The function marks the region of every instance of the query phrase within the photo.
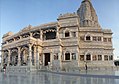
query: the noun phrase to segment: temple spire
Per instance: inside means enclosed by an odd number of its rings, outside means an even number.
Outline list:
[[[82,0],[85,1],[92,1],[90,0]]]
[[[82,2],[88,1],[91,2],[91,0],[83,0]]]
[[[98,18],[96,13],[95,10],[92,5],[91,0],[83,0],[80,7],[77,12],[78,16],[79,14],[80,20],[80,26],[85,27],[100,27],[99,23],[98,22]]]

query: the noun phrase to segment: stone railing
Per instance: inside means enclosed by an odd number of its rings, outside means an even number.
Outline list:
[[[56,45],[60,45],[60,43],[57,39],[53,39],[51,40],[47,40],[43,41],[43,46],[49,46]]]
[[[64,14],[60,14],[60,17],[59,15],[58,20],[61,19],[72,17],[77,17],[79,16],[75,13],[68,13]]]
[[[95,66],[93,67],[88,67],[87,70],[107,70],[105,71],[111,70],[118,71],[119,69],[119,67],[111,66],[101,66],[97,67],[99,66]],[[79,67],[81,71],[85,70],[85,67]]]
[[[105,33],[112,33],[111,29],[103,29],[102,31]]]
[[[27,66],[9,66],[11,67],[7,67],[6,70],[8,72],[26,72],[35,71],[36,69],[36,67],[34,66],[31,67]]]

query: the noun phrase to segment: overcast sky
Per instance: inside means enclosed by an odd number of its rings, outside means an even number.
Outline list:
[[[68,12],[71,13],[76,12],[77,10],[80,6],[82,0],[0,0],[0,41],[3,35],[4,34],[10,31],[17,33],[18,31],[27,26],[30,24],[34,26],[36,26],[45,23],[52,22],[56,21],[58,16],[63,13],[63,14]],[[119,57],[119,0],[91,0],[92,4],[95,9],[98,16],[99,22],[102,28],[107,28],[112,30],[114,34],[113,35],[113,44],[115,49],[114,51],[114,55],[116,56],[118,55]]]

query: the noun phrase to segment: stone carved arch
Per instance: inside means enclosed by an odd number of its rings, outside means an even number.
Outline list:
[[[12,48],[11,53],[15,52],[19,52],[18,51],[17,49],[13,49]]]
[[[22,38],[26,38],[30,36],[30,33],[24,33],[22,36],[21,34]]]
[[[34,38],[40,39],[40,31],[34,31],[32,34]]]
[[[18,50],[17,49],[13,49],[11,50],[10,61],[10,65],[12,65],[16,66],[18,62]]]
[[[57,31],[55,27],[51,27],[53,28],[44,29],[43,32],[43,40],[47,40],[56,39],[56,35]]]
[[[84,38],[86,42],[87,41],[92,41],[92,35],[90,33],[86,33]]]
[[[89,51],[86,51],[85,54],[85,59],[86,61],[90,61],[91,59],[91,55],[93,54]]]
[[[8,63],[8,51],[6,51],[4,52],[3,63],[6,64]]]
[[[70,31],[67,27],[64,31],[65,38],[66,37],[70,37]]]
[[[29,52],[29,48],[27,46],[23,46],[21,49],[21,54],[20,58],[21,62],[21,65],[25,65],[28,64],[28,60]]]
[[[71,59],[70,56],[70,51],[66,51],[65,54],[65,60],[70,60]]]

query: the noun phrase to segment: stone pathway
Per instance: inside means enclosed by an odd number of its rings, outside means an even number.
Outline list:
[[[10,73],[6,73],[0,72],[0,84],[119,84],[119,76],[109,75],[95,75],[81,74],[71,73],[67,72],[69,73],[59,72],[50,72],[50,71],[48,72],[44,71],[46,72],[40,71],[42,72],[30,72],[24,73],[26,72],[21,73],[17,72],[19,73],[13,73],[15,72]]]

